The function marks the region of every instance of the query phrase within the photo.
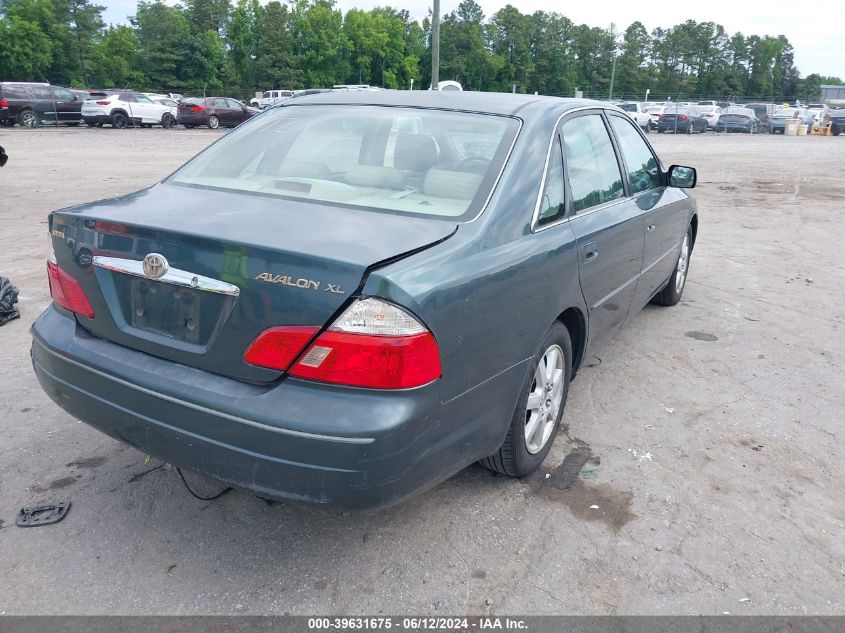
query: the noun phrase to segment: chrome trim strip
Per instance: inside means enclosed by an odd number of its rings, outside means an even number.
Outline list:
[[[630,285],[632,283],[636,281],[667,256],[673,252],[681,244],[678,242],[664,254],[647,267],[639,272],[639,273],[606,296],[591,306],[591,309],[595,309]]]
[[[680,241],[674,245],[665,253],[658,258],[651,264],[641,271],[640,276],[646,273],[650,270],[667,256],[673,252],[673,251],[679,247]]]
[[[623,290],[631,284],[639,279],[642,273],[637,273],[636,275],[614,290],[609,294],[591,306],[591,309],[595,309],[600,306],[605,302]]]
[[[318,434],[277,427],[223,412],[163,394],[127,381],[88,366],[56,352],[43,343],[39,343],[44,350],[63,361],[67,362],[101,377],[115,382],[121,385],[174,404],[187,407],[198,411],[264,430],[286,435],[290,435],[310,439],[343,443],[358,444],[369,444],[375,442],[374,438],[358,438]]]
[[[240,292],[240,288],[232,284],[208,277],[192,273],[188,271],[171,268],[161,277],[156,279],[149,278],[144,274],[142,261],[138,260],[99,256],[93,256],[93,264],[98,267],[159,282],[237,297]]]

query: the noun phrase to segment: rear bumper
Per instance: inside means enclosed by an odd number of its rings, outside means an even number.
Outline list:
[[[111,117],[106,114],[86,114],[82,116],[82,118],[86,124],[111,124]]]
[[[338,387],[291,379],[267,386],[251,385],[154,357],[91,336],[68,314],[51,306],[33,324],[32,362],[39,381],[46,393],[67,412],[101,431],[168,462],[214,478],[265,498],[333,504],[353,508],[381,507],[428,488],[496,450],[503,440],[526,369],[522,362],[448,403],[440,403],[438,382],[414,390],[386,392]]]
[[[191,115],[177,114],[176,118],[177,124],[184,125],[192,125],[196,126],[208,124],[208,116],[201,116]]]

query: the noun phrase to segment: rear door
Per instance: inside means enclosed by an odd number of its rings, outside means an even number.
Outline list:
[[[233,118],[233,114],[225,98],[216,98],[212,100],[212,108],[214,112],[218,117],[222,125],[226,126],[234,124]]]
[[[133,104],[133,110],[138,113],[134,116],[139,116],[143,123],[161,123],[161,116],[163,112],[163,108],[144,95],[139,94],[135,96],[135,101]]]
[[[589,313],[589,334],[591,347],[609,338],[625,321],[635,290],[641,268],[643,252],[643,217],[636,201],[628,197],[617,155],[601,111],[587,111],[565,119],[561,127],[566,179],[572,226],[577,241],[581,286]]]

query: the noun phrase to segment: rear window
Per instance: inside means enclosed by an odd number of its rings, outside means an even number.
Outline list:
[[[15,86],[5,85],[0,87],[0,96],[7,99],[30,99],[26,87],[22,86]]]
[[[501,116],[422,109],[369,106],[332,106],[313,105],[276,108],[242,126],[208,149],[172,176],[169,183],[223,189],[327,204],[360,207],[400,214],[468,219],[482,208],[500,172],[519,127],[517,119]]]
[[[637,110],[637,105],[635,104],[620,104],[619,107],[623,110],[627,112],[636,112]]]

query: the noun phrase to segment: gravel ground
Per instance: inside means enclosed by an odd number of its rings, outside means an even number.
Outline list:
[[[125,193],[155,182],[220,135],[208,130],[11,129],[0,132],[11,161],[0,172],[0,272],[19,286],[22,318],[0,329],[0,559],[0,611],[9,614],[286,614],[337,613],[528,614],[845,614],[845,483],[842,436],[845,424],[845,273],[841,257],[845,223],[845,138],[746,136],[650,136],[665,163],[691,164],[699,169],[700,230],[683,303],[674,309],[646,308],[594,357],[573,384],[565,417],[568,433],[560,436],[541,472],[526,480],[509,480],[474,465],[412,502],[378,513],[356,514],[284,504],[272,506],[239,491],[207,503],[190,498],[174,471],[70,418],[42,393],[30,368],[28,326],[48,303],[46,213],[62,206]],[[13,526],[18,508],[45,498],[69,498],[74,506],[62,524],[30,530]],[[191,478],[199,490],[212,492],[216,483]]]

